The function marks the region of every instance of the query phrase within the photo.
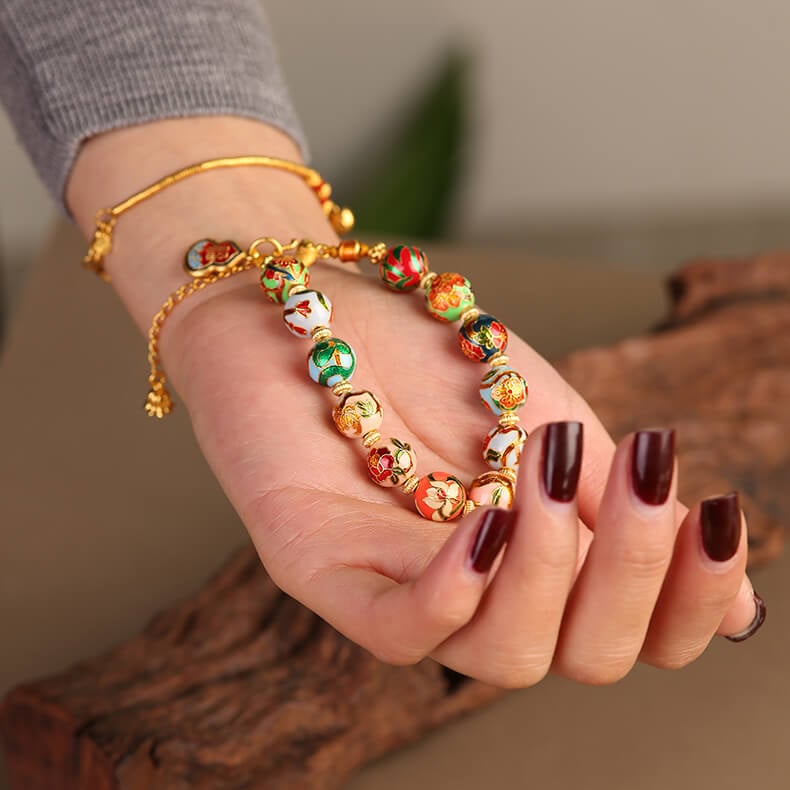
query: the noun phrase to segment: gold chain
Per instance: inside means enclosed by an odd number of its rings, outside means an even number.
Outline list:
[[[187,178],[213,170],[236,167],[267,167],[282,170],[297,175],[313,190],[334,230],[340,235],[352,230],[354,223],[353,213],[349,209],[340,206],[330,199],[332,191],[331,185],[324,181],[318,172],[306,166],[274,157],[251,155],[213,159],[194,164],[172,173],[131,196],[115,206],[98,211],[95,218],[96,226],[88,252],[83,259],[83,266],[109,282],[109,277],[104,268],[104,260],[112,249],[112,236],[119,216],[171,186]]]
[[[370,245],[357,241],[346,240],[334,245],[296,239],[283,243],[270,237],[262,237],[254,240],[246,251],[231,260],[226,267],[206,274],[193,273],[194,279],[178,287],[168,298],[154,317],[148,334],[149,392],[144,406],[147,415],[161,419],[172,412],[174,406],[172,398],[166,387],[166,377],[160,363],[160,342],[163,326],[176,307],[190,296],[219,281],[255,267],[262,268],[287,253],[294,253],[307,268],[322,259],[334,259],[344,262],[356,262],[367,257],[372,264],[377,264],[385,256],[387,248],[384,242]],[[266,245],[271,246],[271,253],[264,255],[260,248]]]

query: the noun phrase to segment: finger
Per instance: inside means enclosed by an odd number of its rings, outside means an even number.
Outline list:
[[[513,515],[512,511],[490,507],[478,517],[463,520],[423,572],[414,580],[399,583],[369,569],[336,566],[313,575],[302,601],[349,638],[369,650],[379,659],[391,664],[412,664],[424,658],[428,653],[471,619],[479,603],[488,579],[488,572],[507,540]]]
[[[565,604],[576,568],[579,536],[576,496],[582,453],[582,423],[561,421],[536,430],[527,442],[521,458],[518,487],[518,509],[511,538],[501,564],[472,620],[431,653],[433,658],[459,672],[503,687],[523,687],[536,684],[550,669]]]
[[[626,438],[617,449],[595,527],[595,535],[585,563],[570,596],[563,623],[553,670],[577,681],[598,684],[618,681],[631,669],[640,651],[671,558],[676,531],[675,514],[674,431],[640,431]]]
[[[737,493],[706,500],[691,510],[682,523],[677,540],[674,556],[656,607],[640,658],[647,663],[663,668],[678,668],[690,663],[702,653],[737,599],[739,604],[728,614],[730,634],[744,630],[752,621],[755,611],[753,595],[747,589],[748,599],[741,601],[738,595],[744,579],[747,554],[747,534]]]

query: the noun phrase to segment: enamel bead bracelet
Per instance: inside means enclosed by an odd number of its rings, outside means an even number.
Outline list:
[[[159,338],[165,319],[183,299],[213,282],[257,266],[264,295],[271,301],[282,305],[285,325],[291,333],[314,343],[307,357],[308,374],[313,381],[330,389],[340,400],[331,413],[336,429],[345,436],[360,439],[367,452],[367,468],[370,478],[380,486],[398,487],[413,498],[417,510],[424,518],[439,522],[452,520],[482,505],[512,506],[517,468],[527,433],[519,424],[518,411],[526,402],[528,391],[526,380],[510,366],[504,353],[509,338],[504,324],[477,308],[470,281],[458,273],[430,273],[426,256],[418,248],[400,245],[388,249],[383,243],[370,246],[357,241],[344,241],[334,246],[295,240],[287,244],[263,237],[255,241],[246,252],[231,241],[218,243],[205,238],[192,245],[185,256],[185,268],[194,279],[173,293],[154,319],[149,335],[150,387],[145,409],[150,416],[163,417],[173,409],[159,362]],[[458,340],[461,351],[468,359],[489,364],[478,389],[483,403],[499,420],[483,441],[482,458],[491,469],[475,478],[467,488],[454,474],[438,471],[421,477],[416,474],[416,455],[410,443],[394,438],[382,440],[383,409],[374,392],[353,389],[350,381],[357,365],[354,349],[330,330],[334,307],[323,292],[309,288],[310,266],[323,257],[348,262],[366,259],[378,265],[380,278],[387,287],[398,292],[422,290],[429,315],[444,323],[459,321]],[[265,257],[259,250],[269,244],[274,251]]]

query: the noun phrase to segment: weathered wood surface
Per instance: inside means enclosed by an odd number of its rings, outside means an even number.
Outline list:
[[[497,690],[450,675],[429,660],[411,668],[395,668],[379,663],[274,587],[250,548],[236,555],[197,595],[157,616],[144,632],[109,653],[52,678],[19,687],[8,695],[0,712],[0,723],[13,788],[147,788],[269,788],[337,788],[356,767],[496,698]],[[676,425],[680,438],[681,493],[687,501],[737,488],[743,493],[751,530],[753,562],[765,562],[782,547],[781,519],[790,516],[790,281],[790,256],[767,256],[756,261],[731,264],[703,263],[688,265],[671,282],[676,299],[671,325],[659,333],[606,348],[575,353],[559,363],[561,369],[587,398],[616,436],[649,424]]]

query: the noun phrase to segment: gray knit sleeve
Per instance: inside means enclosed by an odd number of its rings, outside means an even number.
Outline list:
[[[81,141],[100,132],[156,119],[211,114],[234,114],[267,121],[290,134],[306,154],[304,137],[285,88],[267,22],[259,0],[0,0],[0,96],[21,142],[53,197],[63,205],[64,186]]]

